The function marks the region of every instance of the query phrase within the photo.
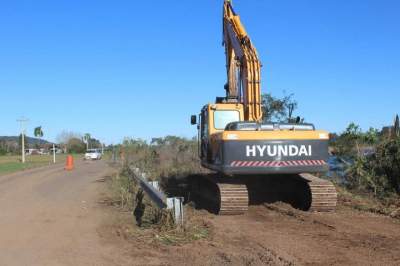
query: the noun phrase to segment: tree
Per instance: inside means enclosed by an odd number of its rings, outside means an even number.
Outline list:
[[[80,134],[73,132],[64,130],[59,134],[58,135],[56,139],[59,144],[63,144],[65,153],[66,151],[67,153],[70,147],[70,140],[73,139],[79,139],[82,143],[82,138]]]
[[[350,123],[344,132],[342,133],[332,142],[335,148],[337,154],[343,156],[349,156],[355,158],[359,157],[361,154],[360,144],[364,142],[365,138],[363,133],[360,127],[354,123]]]
[[[90,148],[95,149],[97,149],[102,148],[102,144],[101,143],[98,139],[94,138],[90,138],[89,140],[90,146]]]
[[[68,142],[67,144],[68,148],[68,152],[71,153],[84,153],[85,151],[85,144],[82,140],[81,138],[71,138]]]
[[[91,137],[90,133],[86,133],[86,135],[85,133],[83,139],[86,144],[86,148],[88,151],[90,144]]]
[[[59,144],[67,144],[70,139],[75,138],[81,138],[81,135],[78,133],[70,131],[65,130],[63,131],[57,135],[56,139]]]
[[[0,143],[0,156],[5,155],[7,154],[7,150],[5,141],[1,140]]]
[[[152,138],[151,142],[149,143],[152,145],[160,146],[165,144],[165,140],[166,139],[162,138],[158,137],[160,138]]]
[[[367,132],[363,133],[363,142],[370,145],[374,145],[378,143],[379,141],[379,130],[371,127]]]
[[[278,98],[271,95],[271,94],[267,93],[262,95],[262,102],[263,120],[269,122],[273,121],[280,122],[295,122],[292,119],[293,112],[297,109],[298,105],[297,101],[294,100],[294,94],[287,95],[282,98]]]
[[[43,133],[42,127],[40,125],[38,128],[37,126],[34,130],[34,136],[39,139],[39,145],[38,145],[40,149],[41,139],[42,138],[44,134]]]
[[[400,142],[399,138],[394,140],[390,140],[385,142],[378,146],[374,162],[377,169],[376,170],[377,173],[386,177],[389,183],[391,188],[395,190],[396,193],[400,195]]]
[[[394,126],[394,137],[399,137],[400,135],[400,124],[399,117],[397,114],[395,119]]]
[[[360,155],[361,153],[360,149],[360,145],[359,145],[362,138],[362,132],[360,127],[354,123],[352,121],[346,129],[343,135],[344,138],[348,140],[348,141],[351,146],[355,146],[357,150],[357,154]]]
[[[346,176],[350,186],[352,188],[370,191],[374,192],[375,196],[381,197],[394,192],[400,195],[400,139],[387,139],[380,143],[376,147],[376,152],[373,154],[366,157],[357,157],[354,164],[348,171]]]

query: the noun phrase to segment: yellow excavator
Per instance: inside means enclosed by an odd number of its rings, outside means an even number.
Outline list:
[[[199,154],[202,166],[216,173],[198,176],[192,186],[192,192],[215,205],[215,211],[220,214],[230,215],[246,213],[250,201],[256,202],[268,197],[272,200],[284,201],[299,209],[317,211],[334,211],[337,203],[337,193],[332,183],[326,180],[319,178],[314,174],[327,172],[328,168],[328,150],[329,132],[315,129],[313,124],[301,123],[276,123],[263,121],[261,86],[261,64],[257,51],[242,24],[239,16],[235,13],[230,0],[225,0],[223,7],[223,34],[226,57],[227,75],[227,82],[225,86],[226,96],[217,98],[215,103],[208,104],[203,107],[199,116],[195,115],[191,117],[191,123],[198,126],[199,138]]]

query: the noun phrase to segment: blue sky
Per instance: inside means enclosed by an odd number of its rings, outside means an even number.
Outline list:
[[[203,104],[214,101],[216,95],[224,95],[225,69],[221,27],[222,0],[181,1],[1,1],[0,6],[0,89],[0,135],[17,135],[19,128],[16,119],[21,116],[29,117],[28,135],[35,126],[42,125],[46,138],[53,140],[63,129],[83,133],[87,132],[108,143],[117,143],[126,136],[146,138],[171,134],[190,137],[196,134],[195,129],[189,125],[189,115],[198,112]],[[258,50],[264,66],[262,71],[263,91],[280,97],[284,91],[295,94],[300,106],[297,112],[318,127],[332,131],[341,131],[353,120],[365,129],[371,126],[378,128],[391,122],[395,113],[399,112],[398,104],[400,97],[400,28],[400,1],[378,0],[297,1],[235,0],[234,5]]]

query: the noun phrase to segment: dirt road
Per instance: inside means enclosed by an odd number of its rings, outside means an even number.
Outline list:
[[[60,165],[0,177],[0,266],[17,265],[176,265],[400,265],[400,224],[399,220],[357,211],[340,206],[338,212],[333,214],[319,214],[297,211],[283,204],[252,206],[246,215],[227,217],[216,216],[204,211],[194,211],[189,208],[186,214],[203,222],[209,229],[209,237],[188,244],[166,245],[156,240],[157,232],[135,228],[130,214],[100,203],[105,195],[106,184],[102,180],[112,171],[104,162],[79,162],[74,172],[65,172]]]
[[[60,165],[17,173],[0,177],[0,265],[105,265],[117,265],[124,262],[117,247],[106,243],[100,238],[97,230],[106,215],[97,202],[100,188],[104,186],[100,181],[110,170],[103,161],[97,162],[78,162],[74,171],[70,172],[65,172]]]

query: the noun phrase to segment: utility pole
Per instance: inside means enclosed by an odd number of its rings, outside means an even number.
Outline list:
[[[91,135],[88,133],[86,133],[83,138],[86,143],[87,149],[87,151],[90,147],[90,143]]]
[[[22,163],[25,163],[25,122],[26,124],[29,120],[26,118],[23,117],[19,119],[16,121],[20,123],[21,131],[21,142],[22,146],[21,150],[22,154]]]
[[[53,142],[53,162],[55,165],[56,161],[56,156],[55,145]]]

